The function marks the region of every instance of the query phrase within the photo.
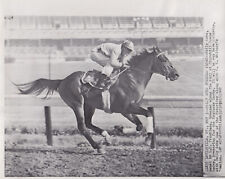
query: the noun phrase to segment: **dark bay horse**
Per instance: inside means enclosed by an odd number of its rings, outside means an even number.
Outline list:
[[[129,62],[130,67],[123,73],[119,77],[115,84],[109,89],[110,95],[111,111],[114,113],[120,113],[130,121],[136,125],[136,130],[138,131],[142,130],[143,126],[139,119],[136,115],[142,115],[146,117],[152,116],[151,111],[147,109],[142,108],[139,103],[143,97],[145,89],[154,72],[163,76],[172,81],[176,80],[179,76],[177,71],[162,51],[157,47],[152,47],[154,48],[145,49],[139,54],[133,56]],[[103,109],[103,105],[101,92],[97,93],[96,92],[88,97],[82,94],[82,85],[81,79],[86,72],[77,71],[63,79],[58,80],[40,79],[25,84],[17,85],[22,95],[23,94],[30,94],[32,93],[38,95],[47,89],[47,95],[53,93],[53,91],[57,91],[63,100],[74,112],[77,120],[78,128],[82,135],[84,135],[94,149],[97,149],[98,153],[102,151],[102,147],[99,143],[95,142],[87,129],[88,128],[103,136],[108,142],[110,137],[106,131],[92,124],[92,116],[94,115],[95,109]]]

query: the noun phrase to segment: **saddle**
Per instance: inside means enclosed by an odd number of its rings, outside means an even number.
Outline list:
[[[101,74],[101,72],[96,70],[91,70],[93,71],[89,71],[84,74],[81,80],[82,83],[85,84],[89,84],[91,87],[96,88],[102,90],[103,90],[109,86],[111,82],[109,77],[108,79],[104,74]]]
[[[110,106],[110,95],[109,90],[112,85],[116,82],[118,78],[126,69],[124,68],[125,69],[120,69],[114,70],[110,77],[108,77],[100,72],[101,71],[94,70],[86,72],[81,79],[81,83],[83,84],[81,90],[82,94],[86,97],[91,97],[101,93],[102,97],[103,107],[104,111],[108,113],[111,113]]]
[[[119,76],[124,69],[117,69],[113,71],[110,77],[108,77],[104,74],[103,74],[99,71],[95,70],[89,71],[84,74],[81,80],[82,83],[84,84],[88,84],[90,87],[98,89],[102,91],[108,90],[117,80]]]

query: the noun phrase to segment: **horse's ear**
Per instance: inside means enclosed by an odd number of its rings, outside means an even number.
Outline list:
[[[155,48],[155,49],[158,53],[159,52],[161,51],[157,45]]]
[[[153,53],[155,51],[154,47],[150,48],[146,48],[147,52],[149,53]]]

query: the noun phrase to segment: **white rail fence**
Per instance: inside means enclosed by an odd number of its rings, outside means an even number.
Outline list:
[[[12,96],[6,96],[5,99],[5,105],[8,106],[37,106],[44,107],[46,130],[47,144],[49,145],[53,145],[52,130],[51,118],[51,114],[50,107],[53,106],[59,106],[66,107],[66,105],[62,100],[61,98],[57,96],[53,96],[50,98],[45,100],[38,97],[35,97],[23,95],[16,95]],[[153,131],[155,131],[155,121],[154,108],[202,108],[203,106],[203,97],[201,96],[145,96],[142,101],[141,105],[147,107],[151,107],[153,114]],[[152,134],[152,140],[151,147],[154,148],[156,147],[156,139],[155,132],[153,136]]]

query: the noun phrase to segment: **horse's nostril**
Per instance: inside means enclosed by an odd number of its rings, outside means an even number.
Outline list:
[[[179,74],[175,74],[176,77],[179,77]]]

